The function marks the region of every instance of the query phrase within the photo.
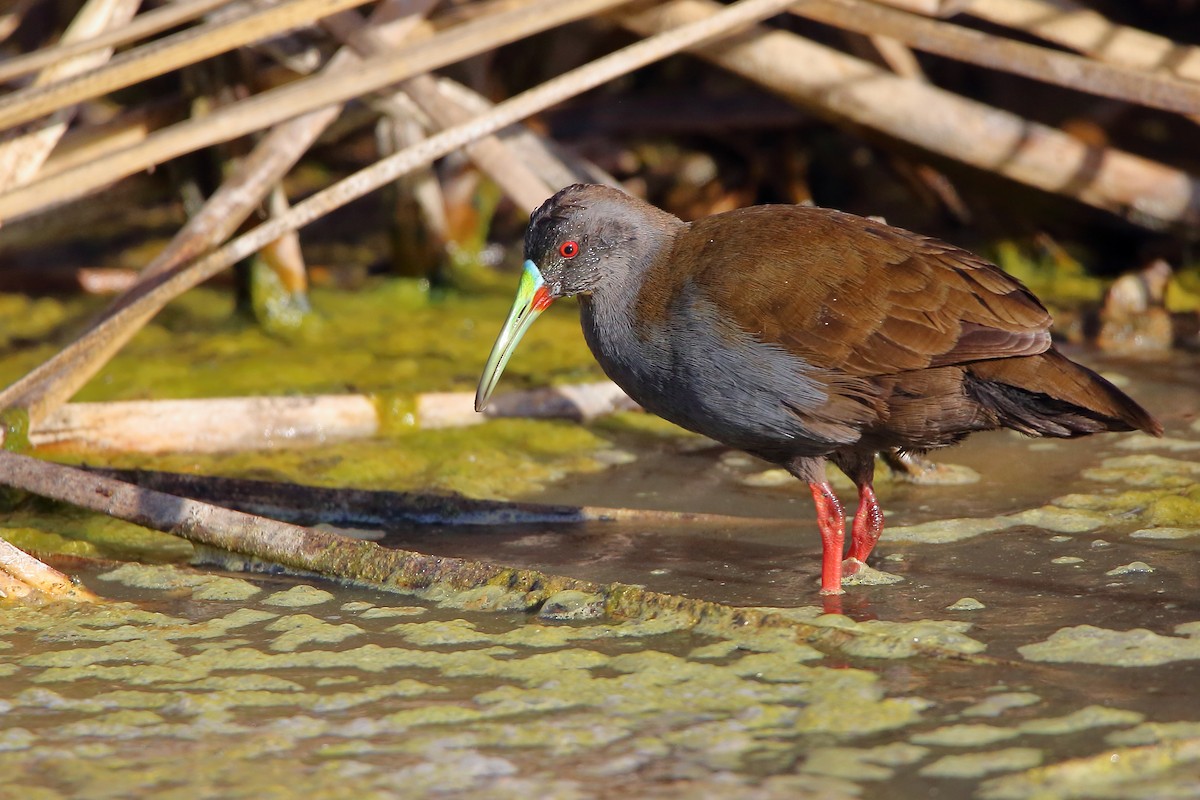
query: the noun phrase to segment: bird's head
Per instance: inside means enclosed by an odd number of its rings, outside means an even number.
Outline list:
[[[558,298],[592,294],[633,274],[638,268],[648,263],[663,245],[671,228],[682,223],[675,217],[610,186],[577,183],[558,192],[533,213],[525,238],[524,267],[511,311],[491,351],[477,391],[475,409],[482,411],[518,342],[536,318]]]

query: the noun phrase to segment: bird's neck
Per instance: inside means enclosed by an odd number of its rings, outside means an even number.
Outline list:
[[[637,312],[641,293],[647,281],[668,263],[675,237],[688,226],[664,211],[663,218],[654,224],[640,227],[636,239],[626,251],[630,260],[606,274],[606,279],[589,294],[580,296],[582,325],[586,341],[600,364],[614,381],[640,402],[646,402],[637,396],[639,388],[656,385],[666,379],[671,367],[670,345],[665,336],[665,331],[639,321]]]

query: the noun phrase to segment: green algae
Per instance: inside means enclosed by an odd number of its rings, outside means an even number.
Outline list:
[[[24,452],[30,449],[29,435],[30,425],[29,414],[25,409],[17,408],[0,409],[0,442],[5,450],[13,452]]]
[[[461,365],[481,364],[512,300],[508,277],[501,276],[479,293],[434,292],[425,281],[394,279],[373,282],[367,289],[351,293],[315,288],[310,295],[314,315],[323,322],[316,335],[281,338],[235,315],[232,295],[218,288],[197,287],[168,305],[80,392],[79,401],[142,399],[149,395],[166,398],[357,391],[387,393],[472,389],[479,375]],[[573,303],[557,303],[528,334],[505,374],[505,385],[515,388],[602,378],[583,341]],[[36,341],[71,317],[81,318],[94,303],[31,302],[19,296],[0,294],[0,307],[20,308],[11,315],[0,315],[9,327],[0,329],[0,335]],[[0,364],[0,381],[7,384],[19,377],[43,355],[42,348],[32,348],[32,358],[9,358]]]
[[[301,584],[284,591],[274,593],[262,601],[266,605],[294,608],[324,604],[333,600],[334,596],[331,592],[308,585]]]
[[[1200,464],[1153,455],[1104,459],[1101,467],[1084,470],[1083,476],[1091,480],[1126,483],[1143,488],[1111,493],[1064,495],[1043,506],[999,516],[976,518],[952,518],[889,528],[888,540],[933,544],[951,543],[1020,526],[1029,526],[1060,534],[1076,534],[1096,531],[1111,525],[1115,517],[1128,518],[1147,526],[1142,532],[1160,528],[1181,530],[1200,525],[1200,488],[1194,476],[1200,475]],[[1059,560],[1054,563],[1079,563]]]
[[[0,520],[0,536],[16,546],[37,553],[57,553],[104,559],[127,559],[151,562],[178,562],[191,557],[193,549],[190,543],[177,537],[151,530],[105,515],[86,512],[76,508],[27,498],[15,508],[5,512]]]
[[[1017,522],[1006,517],[992,517],[988,518],[959,518],[933,521],[905,526],[896,526],[888,529],[888,540],[896,542],[915,542],[935,544],[956,542],[1015,526]]]
[[[1195,477],[1200,474],[1200,462],[1189,461],[1167,457],[1156,454],[1140,454],[1104,459],[1099,467],[1083,470],[1083,476],[1099,482],[1124,484],[1136,487],[1148,487],[1152,489],[1193,488],[1195,484]]]
[[[510,590],[501,585],[491,584],[458,591],[446,592],[438,599],[438,607],[468,610],[501,612],[502,611],[524,611],[530,606],[530,601],[525,592]],[[427,593],[425,598],[433,599],[431,594]]]
[[[1200,739],[1200,721],[1187,721],[1185,722],[1147,722],[1126,730],[1113,732],[1106,737],[1105,741],[1116,746],[1132,746],[1154,744],[1162,742],[1184,739]]]
[[[352,607],[359,604],[348,604],[341,606],[344,611],[359,611],[359,616],[363,619],[383,619],[387,618],[420,616],[427,613],[425,608],[411,606],[393,607],[369,607],[360,609]]]
[[[933,648],[943,651],[967,654],[979,653],[986,649],[985,644],[969,637],[964,633],[972,628],[971,623],[955,621],[921,620],[905,623],[874,620],[856,622],[833,614],[814,619],[812,624],[834,626],[855,631],[859,634],[845,644],[842,649],[847,654],[860,657],[893,659],[910,657]]]
[[[1017,737],[1021,734],[1020,730],[983,724],[956,724],[913,735],[910,740],[917,745],[933,745],[945,747],[977,747],[986,746]]]
[[[1132,538],[1155,539],[1164,539],[1168,540],[1189,538],[1191,537],[1200,536],[1200,527],[1183,528],[1165,527],[1160,528],[1145,528],[1135,531],[1130,534]]]
[[[303,334],[280,338],[235,316],[229,293],[201,287],[176,300],[148,325],[78,394],[81,401],[360,392],[375,395],[383,414],[381,436],[371,440],[335,443],[303,449],[215,454],[91,454],[87,461],[105,466],[272,479],[337,487],[460,492],[473,496],[510,497],[533,492],[573,472],[601,470],[618,455],[602,434],[569,422],[501,420],[467,429],[414,430],[411,415],[418,392],[473,389],[481,363],[510,301],[508,281],[502,278],[476,293],[433,292],[423,281],[385,280],[359,292],[313,291],[314,322]],[[506,373],[505,387],[518,388],[597,379],[603,377],[584,344],[571,303],[559,303],[531,333]],[[131,527],[108,530],[112,523],[91,519],[78,535],[62,530],[56,515],[5,520],[24,537],[17,546],[96,557],[167,561],[185,559],[186,545],[154,543]],[[83,305],[50,303],[52,324],[47,326],[26,299],[0,295],[0,301],[21,309],[19,317],[7,321],[23,339],[35,339],[74,314],[83,316]],[[0,380],[9,384],[49,353],[37,346],[0,361]],[[58,452],[57,459],[77,463],[83,457]]]
[[[976,778],[998,772],[1008,772],[1027,769],[1041,763],[1043,758],[1042,752],[1038,749],[1023,747],[1015,747],[989,752],[944,756],[920,769],[920,774],[925,776],[947,778]]]
[[[1145,718],[1143,714],[1128,710],[1092,705],[1078,710],[1064,716],[1055,718],[1027,720],[1018,726],[1019,733],[1030,734],[1059,736],[1099,727],[1134,725],[1142,722]]]
[[[106,466],[263,479],[330,487],[408,491],[456,492],[475,497],[505,498],[533,492],[572,473],[600,471],[607,466],[599,455],[612,449],[609,443],[587,428],[572,422],[516,419],[504,419],[464,428],[404,431],[391,436],[303,448],[211,454],[154,454],[113,453],[87,456],[89,462],[103,461]],[[63,462],[82,461],[82,456],[55,456]]]
[[[891,585],[902,582],[906,579],[901,576],[876,569],[862,563],[854,573],[843,577],[843,586],[868,586]]]
[[[712,440],[682,428],[656,415],[637,411],[619,411],[596,420],[593,424],[595,430],[606,433],[621,434],[636,434],[642,436],[652,436],[665,439],[688,439],[706,443]]]
[[[261,593],[261,589],[248,581],[228,577],[219,576],[204,584],[193,589],[192,594],[194,599],[204,601],[243,601]]]
[[[574,590],[565,590],[552,595],[546,599],[538,613],[539,618],[546,620],[555,620],[559,621],[572,620],[597,619],[603,616],[604,610],[604,599],[602,595]]]
[[[1024,283],[1041,299],[1053,307],[1072,308],[1087,305],[1094,305],[1102,299],[1108,284],[1104,279],[1089,275],[1081,262],[1062,253],[1049,253],[1039,250],[1031,253],[1030,248],[1011,241],[1003,241],[998,244],[993,255],[995,263],[1008,273]]]
[[[1023,646],[1018,649],[1022,656],[1031,661],[1098,664],[1127,667],[1159,665],[1175,661],[1200,659],[1200,637],[1191,636],[1185,637],[1164,636],[1142,628],[1125,631],[1114,631],[1090,625],[1081,625],[1058,630],[1043,642]],[[1184,628],[1181,632],[1196,633],[1193,629]]]
[[[1074,759],[1009,776],[992,779],[983,784],[979,796],[988,800],[1023,800],[1037,798],[1098,798],[1102,800],[1120,800],[1133,797],[1162,797],[1181,798],[1194,796],[1196,765],[1200,760],[1200,739],[1185,739],[1151,747],[1118,749],[1086,757]]]
[[[1000,727],[955,725],[953,711],[890,686],[883,674],[828,660],[788,629],[708,625],[702,633],[683,615],[621,622],[544,620],[528,614],[485,615],[441,608],[426,598],[409,606],[381,607],[327,587],[331,598],[311,606],[273,605],[268,600],[297,592],[257,577],[244,580],[260,589],[239,607],[194,596],[210,584],[191,570],[158,567],[113,569],[106,574],[111,589],[127,586],[171,614],[117,603],[106,609],[20,608],[0,617],[0,636],[15,646],[0,650],[0,665],[16,665],[5,702],[6,732],[0,739],[0,764],[10,785],[52,788],[70,797],[149,796],[171,790],[182,796],[275,796],[280,786],[316,797],[381,796],[458,788],[467,796],[504,797],[509,777],[523,796],[552,797],[557,789],[595,797],[594,781],[618,781],[624,792],[643,797],[654,776],[674,775],[684,796],[788,796],[795,791],[820,791],[824,797],[852,797],[866,784],[920,775],[929,782],[1031,767],[1038,762],[1021,751],[953,753],[927,764],[932,747],[987,747],[987,737],[965,735],[969,728],[1052,737],[1103,726],[1138,724],[1142,716],[1113,709],[1086,708]],[[964,636],[965,623],[909,625],[875,620],[860,622],[806,608],[789,611],[797,619],[882,640]],[[996,714],[1025,702],[1012,692],[986,698]],[[211,767],[187,777],[177,769],[179,758],[212,760]],[[314,584],[304,594],[326,592]]]
[[[986,608],[985,604],[974,598],[970,597],[965,597],[956,601],[950,605],[946,606],[946,610],[955,611],[976,611]]]
[[[1028,692],[1002,692],[988,697],[966,708],[961,712],[963,716],[974,717],[999,717],[1009,710],[1031,706],[1041,702],[1041,696]]]
[[[272,651],[292,652],[307,644],[335,644],[364,633],[362,628],[351,623],[332,624],[306,614],[293,614],[280,618],[266,626],[265,630],[282,632],[268,645]]]

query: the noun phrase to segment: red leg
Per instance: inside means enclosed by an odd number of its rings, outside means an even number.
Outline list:
[[[822,568],[822,582],[821,595],[836,595],[842,593],[841,580],[843,553],[845,532],[844,525],[844,513],[841,505],[828,482],[810,482],[809,486],[816,506],[817,520],[823,547]]]
[[[850,553],[849,557],[865,564],[867,559],[880,537],[884,526],[884,517],[871,486],[867,484],[859,485],[859,504],[852,528]]]

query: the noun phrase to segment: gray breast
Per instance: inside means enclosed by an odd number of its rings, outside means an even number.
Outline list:
[[[640,335],[631,322],[628,307],[600,302],[584,302],[582,320],[586,340],[606,373],[645,409],[681,426],[774,461],[802,455],[820,455],[856,439],[856,435],[835,440],[805,428],[803,413],[819,408],[829,399],[815,368],[775,345],[764,344],[731,323],[711,304],[692,290],[678,293],[666,325]]]

